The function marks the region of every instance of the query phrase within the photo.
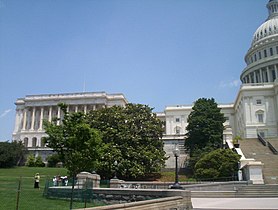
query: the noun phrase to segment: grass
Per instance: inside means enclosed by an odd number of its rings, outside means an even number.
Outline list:
[[[18,190],[19,181],[21,176],[21,188],[19,198],[19,210],[68,210],[70,203],[68,200],[50,199],[43,197],[44,188],[47,179],[52,179],[53,176],[58,175],[62,176],[67,175],[67,170],[63,168],[49,168],[27,167],[17,167],[9,169],[0,169],[0,210],[12,210],[16,209]],[[175,172],[162,172],[161,177],[156,181],[167,182],[173,182],[175,177]],[[40,173],[40,189],[34,189],[34,176],[36,173]],[[73,208],[83,208],[85,203],[78,202],[73,202]],[[179,176],[179,181],[191,181],[185,175],[181,174]],[[95,205],[91,204],[86,207]]]
[[[47,179],[52,177],[56,175],[67,175],[67,170],[63,168],[48,168],[26,167],[17,167],[9,169],[0,169],[0,210],[12,210],[16,209],[18,190],[19,180],[21,176],[21,187],[19,199],[19,208],[17,209],[24,210],[64,210],[69,209],[70,202],[68,200],[48,199],[43,197],[44,187]],[[35,173],[40,173],[40,189],[34,189],[34,177]],[[84,207],[84,203],[74,202],[73,204],[73,208],[80,208]]]
[[[161,177],[156,181],[167,182],[173,182],[175,179],[175,172],[171,172],[173,171],[169,172],[161,172]],[[180,182],[184,182],[195,181],[194,179],[189,178],[185,175],[180,173],[179,176],[179,180]]]

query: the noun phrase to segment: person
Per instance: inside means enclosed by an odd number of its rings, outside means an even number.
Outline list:
[[[57,181],[58,181],[56,176],[54,176],[53,179],[53,186],[57,186]]]
[[[34,188],[40,188],[39,185],[40,178],[39,173],[36,173],[34,179]]]

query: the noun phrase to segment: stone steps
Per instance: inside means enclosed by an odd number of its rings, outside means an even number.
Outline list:
[[[240,142],[240,147],[242,151],[246,158],[253,158],[257,161],[261,161],[264,165],[263,166],[263,173],[265,184],[278,184],[278,155],[273,154],[271,150],[266,146],[265,146],[257,139],[246,139],[241,141]]]
[[[262,197],[277,197],[278,199],[278,185],[254,185],[250,186],[246,186],[238,187],[234,190],[226,191],[220,191],[222,190],[216,191],[191,191],[191,196],[194,198],[235,198]]]

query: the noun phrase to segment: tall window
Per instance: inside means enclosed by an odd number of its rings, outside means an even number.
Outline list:
[[[263,123],[264,121],[264,112],[260,110],[261,111],[257,111],[256,114],[257,120],[259,123]]]
[[[270,48],[270,56],[273,56],[273,48]]]
[[[32,139],[32,147],[36,147],[37,145],[37,138],[35,137],[33,138]]]
[[[175,129],[175,134],[180,134],[181,132],[181,128],[178,126],[176,126]]]
[[[176,118],[176,122],[180,122],[180,118]]]
[[[24,143],[23,143],[25,147],[28,147],[28,138],[26,138],[28,137],[24,138]]]
[[[264,57],[267,57],[267,52],[268,51],[264,50]]]

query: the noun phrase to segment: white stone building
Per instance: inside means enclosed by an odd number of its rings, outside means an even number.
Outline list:
[[[278,137],[278,26],[278,0],[270,0],[267,5],[269,15],[267,19],[254,33],[250,48],[245,57],[246,67],[242,72],[240,76],[242,84],[233,104],[220,104],[219,106],[227,119],[225,123],[224,140],[230,140],[236,135],[240,135],[243,139],[256,138],[258,133],[266,137]],[[51,120],[55,116],[60,116],[60,112],[57,106],[57,102],[64,102],[70,105],[69,107],[70,111],[77,111],[81,110],[85,112],[91,109],[96,109],[99,107],[117,105],[123,106],[128,102],[122,94],[107,94],[103,92],[101,93],[83,93],[43,95],[27,96],[16,101],[16,116],[15,129],[13,135],[13,140],[22,140],[29,149],[37,151],[41,150],[46,151],[46,149],[41,142],[41,137],[45,136],[42,126],[42,118]],[[180,144],[182,148],[186,131],[187,122],[187,118],[192,109],[192,105],[177,105],[173,106],[167,106],[163,112],[157,114],[158,117],[165,122],[165,132],[163,138],[165,145],[165,151],[170,157],[165,165],[170,168],[174,167],[174,160],[172,152],[175,143]],[[183,152],[181,158],[185,160],[187,155]],[[180,161],[183,165],[184,161]]]
[[[128,103],[126,99],[123,94],[108,94],[104,92],[89,92],[87,93],[80,93],[58,94],[29,95],[24,98],[17,99],[16,104],[16,113],[15,128],[13,134],[13,140],[22,141],[29,151],[33,152],[36,155],[41,155],[44,160],[46,156],[52,153],[52,150],[44,145],[42,139],[46,135],[43,129],[43,119],[46,119],[50,121],[55,118],[60,118],[62,114],[57,104],[62,102],[68,104],[68,112],[76,112],[81,111],[86,112],[104,107],[110,107],[114,105],[124,106]],[[59,121],[56,123],[60,123]]]

